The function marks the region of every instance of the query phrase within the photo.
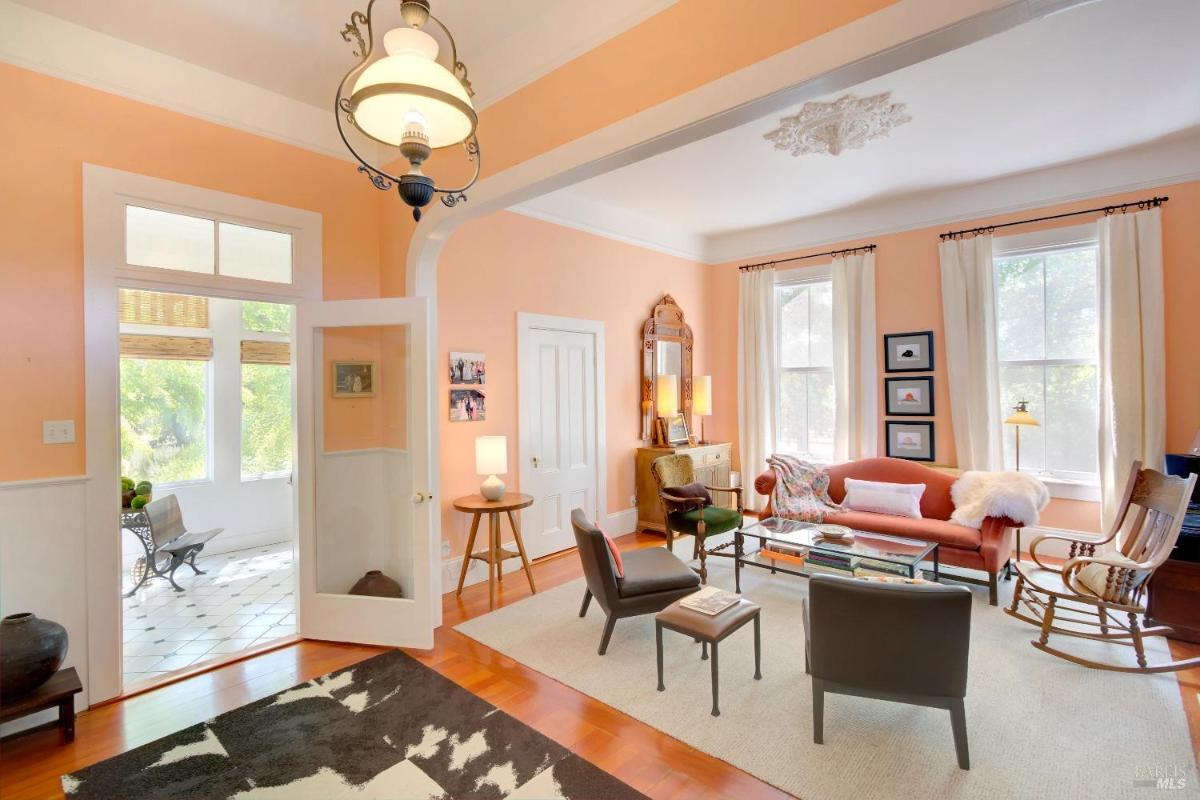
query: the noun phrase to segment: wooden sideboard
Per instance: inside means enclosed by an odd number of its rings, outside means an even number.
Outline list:
[[[672,454],[687,454],[693,461],[697,481],[710,486],[730,486],[732,446],[730,442],[691,446],[678,446],[639,448],[636,455],[636,482],[638,518],[638,529],[665,532],[662,508],[659,500],[657,487],[650,469],[651,464],[656,458]],[[728,507],[736,507],[735,497],[729,492],[714,493],[714,503]]]

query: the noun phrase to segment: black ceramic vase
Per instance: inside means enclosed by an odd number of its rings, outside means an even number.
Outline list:
[[[40,686],[58,671],[68,651],[68,636],[64,627],[56,622],[41,619],[31,613],[19,613],[4,617],[0,624],[0,694],[6,698],[28,693]]]
[[[353,595],[361,595],[394,598],[403,598],[400,585],[395,580],[378,570],[370,570],[354,584],[349,593]]]

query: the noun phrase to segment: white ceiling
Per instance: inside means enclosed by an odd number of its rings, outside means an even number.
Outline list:
[[[785,113],[773,115],[524,203],[514,210],[705,260],[741,257],[755,249],[747,232],[898,198],[910,198],[939,189],[977,183],[1124,150],[1200,126],[1200,70],[1196,65],[1196,34],[1200,29],[1200,3],[1195,0],[1104,0],[1047,17],[852,88],[860,97],[891,90],[893,102],[905,103],[913,121],[856,151],[793,157],[762,138]],[[736,240],[742,252],[731,255],[722,243]]]
[[[330,106],[340,77],[355,63],[350,46],[339,35],[354,10],[366,10],[367,0],[57,0],[16,0],[18,3],[88,28],[174,57],[324,109]],[[587,4],[586,13],[580,13],[580,0],[432,0],[432,12],[448,26],[457,41],[459,57],[468,66],[480,109],[676,2],[672,0],[610,0]],[[398,2],[379,0],[375,13],[382,19],[398,20]]]

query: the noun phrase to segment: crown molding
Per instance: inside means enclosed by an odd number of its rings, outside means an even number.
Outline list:
[[[628,13],[599,27],[587,14],[580,14],[576,6],[568,4],[557,7],[538,20],[538,27],[549,31],[554,39],[575,39],[571,46],[531,62],[533,67],[499,84],[476,87],[475,105],[480,111],[512,94],[624,32],[676,4],[679,0],[636,0]],[[471,66],[473,73],[495,76],[499,71],[493,68],[512,51],[512,41],[498,42],[478,57],[473,56]]]
[[[621,208],[580,200],[569,215],[546,210],[535,201],[510,207],[509,211],[552,224],[573,229],[694,262],[704,262],[704,238],[630,213]],[[627,232],[633,228],[647,235],[639,236]]]
[[[17,66],[316,152],[346,161],[354,161],[339,138],[331,112],[165,54],[90,29],[7,0],[0,0],[0,60]]]
[[[705,237],[704,262],[712,264],[767,257],[781,253],[928,227],[953,224],[1120,193],[1170,185],[1200,179],[1200,131],[1191,131],[1156,142],[1083,160],[981,182],[902,195],[837,211],[766,227]]]

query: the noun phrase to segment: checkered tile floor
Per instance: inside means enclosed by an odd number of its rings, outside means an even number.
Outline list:
[[[165,579],[150,579],[133,597],[124,599],[124,687],[155,680],[164,674],[296,633],[293,553],[289,542],[198,558],[196,562],[205,575],[194,575],[188,566],[179,567],[175,579],[186,591],[176,593]]]

